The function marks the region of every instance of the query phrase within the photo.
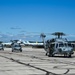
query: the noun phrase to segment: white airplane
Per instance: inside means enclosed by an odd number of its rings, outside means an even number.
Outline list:
[[[39,47],[43,47],[43,42],[38,42],[26,41],[20,39],[20,40],[17,41],[17,43],[20,43],[26,46]],[[6,42],[8,43],[3,43],[4,46],[11,46],[12,42]]]
[[[23,41],[24,44],[29,46],[36,47],[43,47],[43,43],[41,42],[33,42],[27,41]]]
[[[4,46],[11,47],[12,42],[8,42],[6,43],[2,43]]]

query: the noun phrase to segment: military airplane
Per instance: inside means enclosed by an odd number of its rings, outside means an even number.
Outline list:
[[[35,47],[43,47],[43,42],[31,41],[23,41],[24,44],[28,46],[32,46],[32,48]]]
[[[1,43],[5,46],[8,46],[6,45],[10,46],[11,44],[11,42],[6,42],[8,43]]]

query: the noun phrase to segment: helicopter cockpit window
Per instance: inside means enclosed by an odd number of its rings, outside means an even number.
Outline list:
[[[15,47],[18,47],[18,45],[15,45]]]
[[[56,44],[56,49],[58,46],[58,44]]]
[[[15,45],[15,47],[20,47],[20,45]]]
[[[66,47],[70,45],[66,44],[68,43],[64,43],[64,44]]]
[[[55,45],[56,44],[51,44],[50,46],[52,49]]]
[[[59,47],[63,47],[64,45],[65,44],[61,43],[60,42]]]

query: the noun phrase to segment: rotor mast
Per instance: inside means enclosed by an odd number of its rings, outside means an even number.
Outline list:
[[[56,38],[63,38],[61,37],[66,35],[66,34],[62,32],[56,32],[51,34],[58,37]]]

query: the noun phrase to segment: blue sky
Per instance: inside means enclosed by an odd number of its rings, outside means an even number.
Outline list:
[[[47,33],[59,32],[63,32],[67,34],[75,34],[75,0],[0,0],[0,34],[11,35],[11,36],[13,35],[17,35],[21,34],[26,35],[30,35],[32,34],[28,32],[32,32]],[[75,38],[74,36],[73,40]]]

